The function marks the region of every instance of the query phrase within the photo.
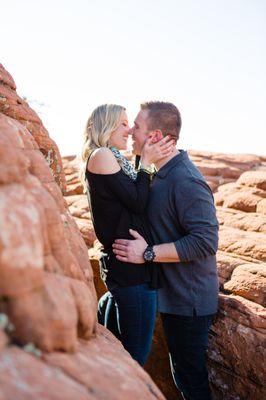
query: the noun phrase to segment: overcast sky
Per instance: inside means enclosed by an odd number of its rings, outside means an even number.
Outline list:
[[[105,0],[99,1],[69,0],[0,0],[1,19],[0,30],[0,61],[12,75],[17,85],[19,95],[28,97],[31,105],[40,115],[51,136],[57,143],[62,155],[79,153],[81,147],[83,131],[88,117],[94,107],[103,103],[117,103],[126,106],[131,124],[138,110],[139,103],[146,100],[164,100],[174,102],[182,112],[183,124],[179,148],[239,153],[266,154],[266,80],[265,76],[266,66],[265,40],[266,36],[266,1],[262,0]]]

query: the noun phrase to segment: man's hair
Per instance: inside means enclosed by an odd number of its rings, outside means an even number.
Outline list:
[[[141,110],[148,110],[148,116],[147,121],[148,129],[151,130],[160,129],[164,136],[169,135],[177,141],[179,139],[179,135],[181,128],[182,122],[180,113],[178,109],[174,104],[166,102],[156,101],[150,101],[141,104]]]

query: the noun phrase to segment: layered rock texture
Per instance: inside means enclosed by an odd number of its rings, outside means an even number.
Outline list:
[[[62,193],[66,188],[65,174],[62,168],[62,161],[56,144],[52,141],[38,116],[16,92],[16,86],[10,74],[0,64],[0,400],[62,399],[66,400],[119,399],[164,399],[163,395],[146,372],[133,360],[114,336],[96,322],[97,299],[87,247],[93,243],[96,235],[86,226],[91,225],[89,211],[82,212],[86,207],[84,201],[78,204],[79,213],[73,218]],[[74,220],[86,221],[84,228]],[[82,235],[87,239],[85,244]]]
[[[265,307],[266,283],[266,157],[241,154],[226,154],[190,151],[190,157],[203,174],[214,193],[220,227],[219,249],[217,259],[220,287],[220,309],[211,331],[211,337],[208,355],[208,363],[213,390],[216,399],[237,400],[259,400],[266,398],[265,389],[265,338],[266,318]],[[73,215],[89,248],[91,264],[94,270],[94,282],[99,297],[107,290],[99,278],[98,268],[99,244],[96,240],[93,244],[94,234],[86,196],[82,193],[83,189],[78,177],[79,161],[74,157],[63,157],[63,162],[67,184],[66,200]],[[159,316],[158,319],[152,353],[145,367],[168,399],[176,399],[178,395],[172,381],[169,368],[167,349]]]

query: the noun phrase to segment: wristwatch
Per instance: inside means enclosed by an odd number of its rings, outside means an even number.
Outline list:
[[[153,246],[150,246],[148,245],[143,254],[143,259],[144,257],[145,262],[152,263],[154,260],[156,256],[154,250],[153,251]]]

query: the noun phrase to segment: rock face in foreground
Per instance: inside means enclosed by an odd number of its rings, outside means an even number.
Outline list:
[[[205,176],[214,193],[220,227],[217,260],[221,292],[220,297],[220,309],[212,328],[208,359],[210,377],[216,399],[237,400],[259,400],[266,398],[265,389],[265,341],[266,315],[265,310],[266,288],[266,173],[266,158],[252,155],[237,155],[190,151],[190,157]],[[93,238],[93,231],[86,197],[82,192],[82,188],[77,175],[78,161],[75,157],[62,158],[66,175],[68,196],[65,196],[71,213],[82,220],[82,233],[87,236],[91,264],[94,270],[94,281],[98,297],[106,290],[99,277],[98,270],[99,243],[94,241],[94,246],[88,241],[88,237]],[[153,350],[147,363],[146,368],[165,395],[168,400],[176,399],[178,395],[171,378],[167,350],[160,320],[158,317],[153,346]]]
[[[93,273],[88,256],[87,247],[62,195],[65,179],[59,152],[38,117],[16,93],[13,79],[0,64],[0,399],[6,400],[67,399],[71,400],[114,399],[164,399],[164,397],[144,370],[133,360],[114,336],[104,328],[98,325],[96,317],[97,307],[96,293],[93,281]]]
[[[0,398],[4,400],[34,400],[39,399],[46,400],[84,400],[107,399],[115,400],[138,399],[148,400],[153,399],[165,399],[146,372],[130,357],[116,338],[104,328],[99,326],[96,335],[88,341],[80,339],[76,351],[71,354],[64,352],[54,352],[48,353],[44,352],[40,359],[16,346],[9,345],[0,351]]]

